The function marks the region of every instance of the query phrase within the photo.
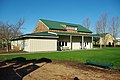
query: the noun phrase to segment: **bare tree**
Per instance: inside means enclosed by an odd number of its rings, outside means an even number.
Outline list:
[[[88,16],[83,22],[83,24],[88,30],[90,27],[90,20]]]
[[[9,51],[9,46],[10,40],[16,37],[17,36],[21,35],[22,31],[21,33],[20,29],[24,23],[24,20],[20,19],[17,23],[18,24],[13,25],[15,24],[11,24],[0,22],[0,36],[1,40],[5,43],[7,52]]]
[[[95,29],[96,27],[96,33],[101,35],[103,39],[103,43],[105,47],[107,43],[107,38],[106,40],[105,36],[107,32],[108,24],[108,18],[107,13],[103,13],[103,15],[102,13],[99,19],[96,23]]]
[[[100,29],[101,31],[101,25],[100,21],[97,21],[95,25],[95,29],[97,34],[100,34],[101,33]]]
[[[112,19],[110,23],[110,28],[109,29],[111,30],[109,30],[112,35],[114,38],[115,39],[114,44],[117,43],[116,42],[116,38],[118,35],[120,31],[120,20],[118,16],[114,16],[113,18],[112,16]],[[115,45],[114,45],[114,46],[115,46]]]

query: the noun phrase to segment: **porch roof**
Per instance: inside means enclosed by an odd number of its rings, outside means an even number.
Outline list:
[[[25,36],[50,36],[53,37],[51,36],[56,37],[58,36],[56,34],[52,34],[48,32],[37,32],[37,33],[25,34]]]
[[[24,35],[18,36],[15,38],[10,40],[22,39],[25,38],[57,38],[59,37],[55,34],[52,34],[48,32],[38,32],[36,33],[26,34]]]
[[[91,36],[96,37],[98,36],[94,34],[81,34],[68,32],[54,32],[58,35],[67,35],[78,36],[82,36],[93,37]]]

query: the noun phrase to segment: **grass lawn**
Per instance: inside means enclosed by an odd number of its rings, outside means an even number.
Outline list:
[[[11,58],[19,57],[23,57],[27,59],[39,59],[45,57],[43,58],[48,58],[54,60],[60,60],[75,61],[82,62],[86,62],[86,60],[94,61],[102,63],[111,63],[113,64],[113,68],[120,68],[120,49],[119,47],[115,48],[114,47],[108,48],[109,47],[101,49],[95,50],[80,50],[74,51],[56,52],[37,53],[23,54],[14,54],[4,55],[0,55],[0,60],[13,59]]]

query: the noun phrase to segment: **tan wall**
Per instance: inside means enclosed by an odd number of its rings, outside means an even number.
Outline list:
[[[42,32],[49,31],[49,28],[43,23],[39,20],[37,25],[36,26],[34,30],[34,32]]]

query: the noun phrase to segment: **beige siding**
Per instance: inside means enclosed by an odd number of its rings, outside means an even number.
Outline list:
[[[44,23],[39,20],[37,25],[36,26],[34,30],[34,33],[38,32],[42,32],[49,31],[49,29]]]
[[[53,39],[30,39],[30,52],[41,51],[57,51],[57,40]]]

